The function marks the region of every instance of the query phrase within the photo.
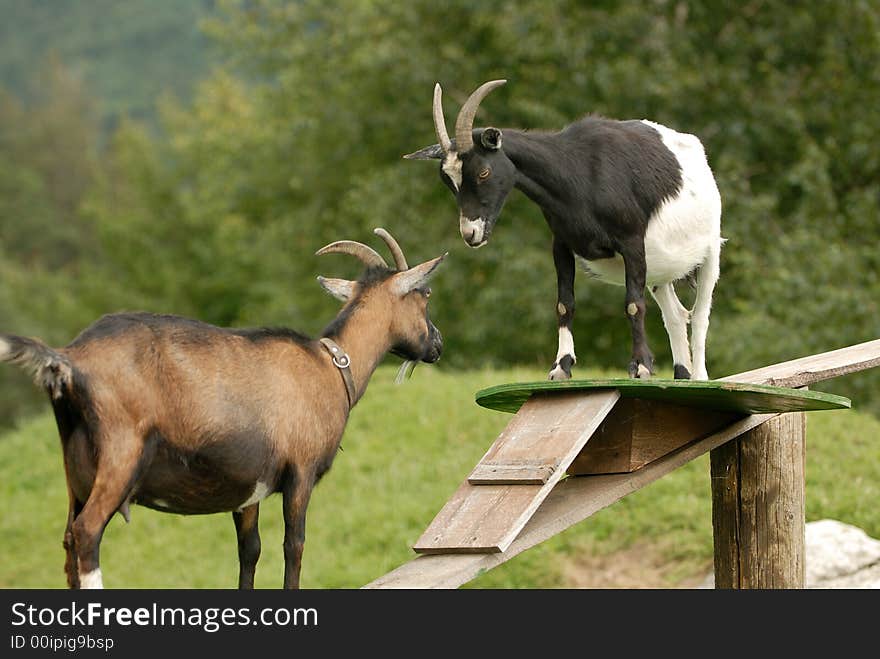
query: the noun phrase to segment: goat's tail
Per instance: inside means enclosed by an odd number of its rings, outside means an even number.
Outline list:
[[[72,383],[73,375],[73,367],[68,358],[35,339],[5,334],[0,334],[0,361],[10,362],[21,366],[32,375],[36,384],[48,391],[53,400],[59,399]]]

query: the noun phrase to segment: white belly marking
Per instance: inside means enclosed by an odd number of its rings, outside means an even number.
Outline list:
[[[249,506],[259,502],[269,494],[269,488],[268,484],[258,481],[255,485],[252,495],[239,507],[238,512]]]

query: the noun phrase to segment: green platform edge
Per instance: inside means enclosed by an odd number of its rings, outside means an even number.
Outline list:
[[[764,385],[714,380],[704,381],[661,379],[641,380],[622,378],[555,381],[543,381],[501,384],[480,390],[475,395],[475,402],[482,407],[505,412],[515,413],[532,394],[541,393],[618,389],[622,397],[662,401],[677,405],[747,414],[847,409],[851,407],[850,399],[829,393]]]

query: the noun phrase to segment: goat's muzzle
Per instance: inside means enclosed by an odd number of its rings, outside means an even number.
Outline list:
[[[442,353],[443,347],[442,335],[438,329],[432,324],[429,326],[429,333],[426,351],[421,361],[428,363],[434,363],[438,361]]]
[[[488,241],[488,233],[486,221],[481,216],[473,220],[462,215],[460,217],[460,232],[463,239],[468,246],[474,248],[482,247]]]

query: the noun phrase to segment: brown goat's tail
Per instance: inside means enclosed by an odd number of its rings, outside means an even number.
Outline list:
[[[10,362],[21,366],[31,374],[36,384],[48,391],[53,400],[60,398],[72,383],[73,367],[67,358],[36,339],[4,334],[0,334],[0,361]]]

